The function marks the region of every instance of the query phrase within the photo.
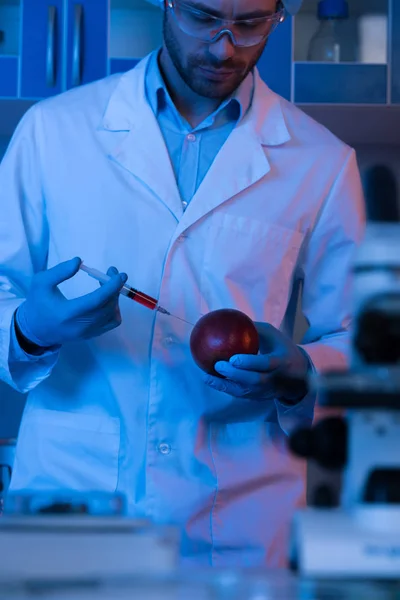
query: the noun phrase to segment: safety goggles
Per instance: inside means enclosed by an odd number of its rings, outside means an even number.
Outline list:
[[[224,35],[229,35],[234,45],[240,47],[249,47],[258,45],[267,39],[280,23],[284,21],[285,17],[285,9],[279,10],[271,16],[242,20],[237,20],[223,19],[196,8],[179,0],[168,0],[167,4],[167,8],[174,17],[177,24],[183,32],[206,43],[212,43],[216,42]]]

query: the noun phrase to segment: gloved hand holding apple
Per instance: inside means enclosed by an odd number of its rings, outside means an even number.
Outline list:
[[[293,405],[302,400],[307,392],[306,383],[294,389],[292,385],[285,385],[281,380],[278,388],[273,375],[280,373],[305,381],[312,366],[311,361],[306,352],[276,328],[267,323],[255,323],[246,315],[240,311],[229,309],[220,309],[209,313],[201,318],[196,324],[191,334],[190,343],[192,355],[197,365],[206,373],[205,382],[212,388],[236,397],[257,400],[269,400],[278,399]]]

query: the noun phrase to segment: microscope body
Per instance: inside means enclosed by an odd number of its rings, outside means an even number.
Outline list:
[[[370,408],[355,408],[348,410],[344,422],[346,434],[337,440],[337,465],[341,456],[346,455],[346,461],[343,467],[343,486],[340,506],[311,506],[297,513],[292,524],[290,544],[290,566],[304,577],[319,578],[363,579],[400,579],[400,410],[382,407],[382,409]],[[325,429],[338,424],[340,417],[331,417],[316,426],[323,438]],[[325,439],[324,445],[331,445],[330,453],[335,454],[335,440],[333,436],[329,442]],[[333,462],[315,459],[325,467]],[[318,458],[318,444],[315,448]]]
[[[303,576],[329,578],[400,579],[400,223],[369,223],[363,242],[356,252],[353,268],[353,312],[349,371],[317,375],[308,384],[317,392],[321,406],[343,409],[343,417],[330,417],[320,422],[311,430],[294,432],[289,443],[295,454],[315,461],[325,468],[342,471],[342,490],[340,506],[311,506],[297,513],[293,522],[290,544],[290,565]]]
[[[379,493],[383,501],[391,504],[400,503],[400,223],[372,223],[367,226],[365,237],[356,254],[353,267],[353,318],[351,340],[350,368],[342,383],[341,400],[336,396],[336,402],[348,409],[346,420],[348,433],[347,452],[347,463],[344,470],[343,505],[349,508],[360,502],[377,502]],[[387,485],[390,486],[390,473],[398,473],[398,490],[376,491],[376,496],[371,497],[371,485],[379,485],[378,469],[386,470]],[[375,480],[370,480],[375,473]]]

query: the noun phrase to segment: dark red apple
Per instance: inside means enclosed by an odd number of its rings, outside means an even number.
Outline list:
[[[220,309],[209,313],[200,318],[192,330],[190,341],[190,349],[195,362],[202,370],[215,376],[222,376],[213,368],[218,361],[229,361],[231,357],[237,354],[257,354],[259,350],[259,338],[257,330],[252,320],[243,312],[233,309]]]

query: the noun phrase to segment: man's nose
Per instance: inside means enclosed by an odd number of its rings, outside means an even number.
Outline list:
[[[235,52],[235,47],[232,40],[230,35],[228,33],[224,33],[216,41],[211,44],[209,49],[211,54],[213,54],[220,62],[226,61],[230,59],[234,56]]]

